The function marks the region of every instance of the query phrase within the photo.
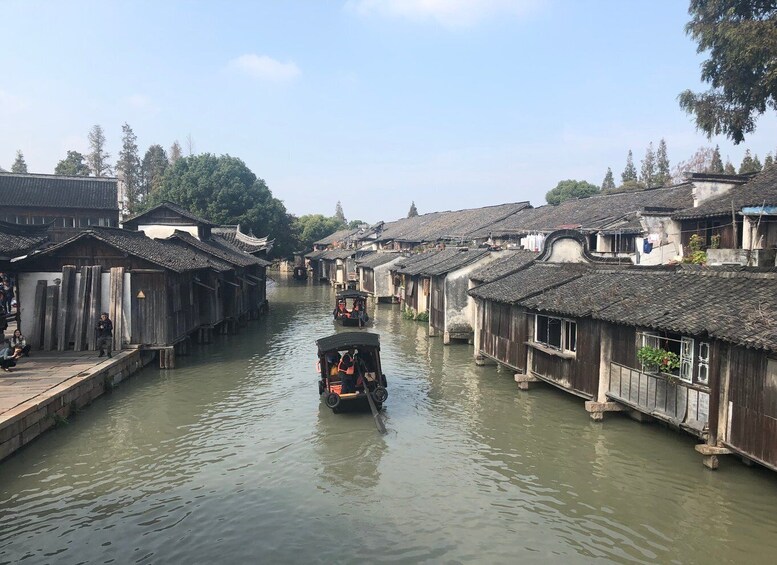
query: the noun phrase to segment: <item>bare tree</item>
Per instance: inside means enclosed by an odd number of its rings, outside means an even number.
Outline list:
[[[92,127],[88,135],[90,147],[90,152],[86,157],[87,163],[92,174],[97,177],[111,176],[112,172],[111,166],[109,164],[110,154],[105,151],[106,139],[102,127],[97,124]]]

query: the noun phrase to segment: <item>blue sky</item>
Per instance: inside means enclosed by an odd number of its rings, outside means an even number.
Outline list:
[[[9,169],[17,149],[22,149],[31,172],[50,173],[69,148],[87,153],[87,133],[94,123],[104,126],[113,160],[119,151],[122,124],[128,121],[137,135],[141,153],[153,142],[169,147],[176,138],[184,147],[190,134],[196,151],[240,156],[293,214],[333,213],[339,199],[348,218],[372,221],[404,217],[413,199],[421,213],[527,200],[538,206],[559,180],[572,178],[600,184],[609,165],[618,180],[630,148],[638,166],[648,144],[666,138],[672,166],[690,157],[700,146],[718,143],[737,168],[746,147],[761,157],[777,149],[777,119],[772,115],[759,119],[757,131],[738,147],[723,138],[706,139],[677,105],[677,95],[686,88],[702,90],[695,44],[685,34],[686,0],[377,0],[229,2],[110,2],[2,0],[0,8],[0,166]]]

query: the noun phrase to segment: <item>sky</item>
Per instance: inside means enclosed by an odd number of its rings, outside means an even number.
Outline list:
[[[747,147],[762,159],[777,150],[777,116],[760,117],[756,131],[738,146],[719,136],[708,140],[678,106],[677,95],[685,89],[704,90],[696,44],[685,33],[688,3],[681,0],[439,0],[132,1],[71,1],[0,0],[0,166],[9,170],[18,149],[23,152],[30,172],[51,173],[69,149],[88,153],[87,133],[95,123],[103,126],[114,162],[121,145],[121,124],[128,123],[137,135],[141,156],[152,143],[168,148],[176,140],[194,151],[239,156],[293,214],[333,214],[338,199],[348,220],[387,221],[406,216],[412,200],[420,213],[530,200],[536,207],[561,179],[578,179],[600,185],[609,166],[618,181],[631,148],[637,169],[648,145],[666,139],[671,166],[688,159],[699,147],[717,144],[737,168]]]

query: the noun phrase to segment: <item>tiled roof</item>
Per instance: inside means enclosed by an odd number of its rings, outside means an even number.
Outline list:
[[[242,250],[251,254],[263,251],[268,251],[273,247],[274,241],[269,239],[269,237],[259,238],[241,233],[239,225],[224,225],[212,228],[212,234],[225,240],[229,243]]]
[[[441,240],[468,240],[472,234],[493,224],[505,219],[530,206],[529,202],[518,202],[472,209],[454,211],[436,212],[398,220],[384,224],[380,236],[376,239],[380,241],[433,242]]]
[[[460,248],[451,247],[441,250],[432,250],[421,253],[413,257],[398,263],[404,265],[396,271],[399,273],[412,276],[417,275],[437,264],[449,259],[462,251]]]
[[[351,257],[357,253],[357,250],[353,249],[331,249],[325,250],[316,259],[323,260],[330,260],[345,259]]]
[[[423,269],[421,274],[428,276],[437,276],[444,275],[475,262],[486,257],[490,252],[486,249],[475,249],[471,250],[465,250],[458,253],[449,258],[434,264]]]
[[[352,236],[358,234],[360,230],[358,228],[354,229],[347,228],[345,229],[339,230],[315,242],[314,241],[314,245],[334,245],[332,244],[343,242]]]
[[[319,260],[328,250],[324,249],[326,250],[313,251],[309,252],[304,255],[304,257],[309,259],[310,260]]]
[[[589,268],[582,264],[536,262],[514,273],[471,289],[469,294],[478,298],[504,303],[514,303],[523,298],[575,279],[581,276]]]
[[[102,228],[92,227],[61,243],[45,249],[40,252],[30,256],[31,259],[43,255],[50,255],[78,240],[85,238],[94,238],[124,252],[175,272],[184,272],[203,269],[224,270],[224,262],[204,253],[192,248],[187,249],[172,243],[146,237],[143,232],[113,228]]]
[[[392,252],[379,252],[368,255],[363,258],[356,261],[357,265],[361,267],[373,269],[377,267],[404,257],[398,253]]]
[[[196,238],[187,232],[177,230],[167,239],[172,241],[178,240],[203,252],[211,255],[221,260],[237,267],[247,267],[255,265],[268,266],[270,263],[262,259],[257,258],[235,247],[220,238],[214,238],[203,241]]]
[[[0,221],[0,257],[12,258],[23,255],[40,246],[49,239],[47,233],[49,225],[22,225]]]
[[[217,225],[195,214],[173,202],[169,201],[164,201],[144,212],[135,215],[124,220],[123,224],[128,225],[126,224],[138,225],[143,223],[142,221],[145,217],[150,215],[160,209],[166,209],[197,224],[207,226],[215,226]]]
[[[777,350],[777,326],[773,314],[777,309],[777,272],[753,272],[742,268],[731,270],[708,269],[691,272],[684,270],[655,270],[633,267],[616,270],[593,270],[576,279],[538,295],[520,300],[520,304],[529,308],[577,317],[590,317],[616,323],[667,331],[693,336],[706,335],[749,347]]]
[[[508,250],[496,259],[485,265],[474,270],[470,275],[471,280],[483,282],[489,282],[495,280],[520,269],[531,263],[537,256],[536,252],[525,250]]]
[[[648,209],[655,213],[663,213],[667,215],[674,211],[683,209],[693,205],[692,186],[689,182],[666,188],[657,188],[640,191],[596,196],[583,199],[565,201],[555,206],[549,205],[525,209],[501,221],[475,232],[471,235],[476,238],[485,238],[490,235],[497,236],[519,235],[531,232],[547,232],[562,228],[571,228],[587,230],[596,230],[630,214]]]
[[[719,216],[731,216],[732,208],[737,211],[746,206],[777,206],[777,166],[771,166],[755,176],[748,182],[741,186],[735,186],[727,193],[719,197],[708,200],[695,207],[690,207],[673,215],[674,219],[690,219]]]
[[[3,173],[0,176],[0,202],[8,205],[43,208],[78,208],[90,210],[108,210],[118,212],[117,179],[113,178],[81,177],[70,177],[55,175]]]

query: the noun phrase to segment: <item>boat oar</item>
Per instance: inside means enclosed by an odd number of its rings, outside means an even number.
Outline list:
[[[372,394],[369,390],[367,386],[365,381],[364,387],[364,391],[367,396],[368,402],[378,430],[381,434],[385,434],[387,431],[377,408],[372,397]]]

